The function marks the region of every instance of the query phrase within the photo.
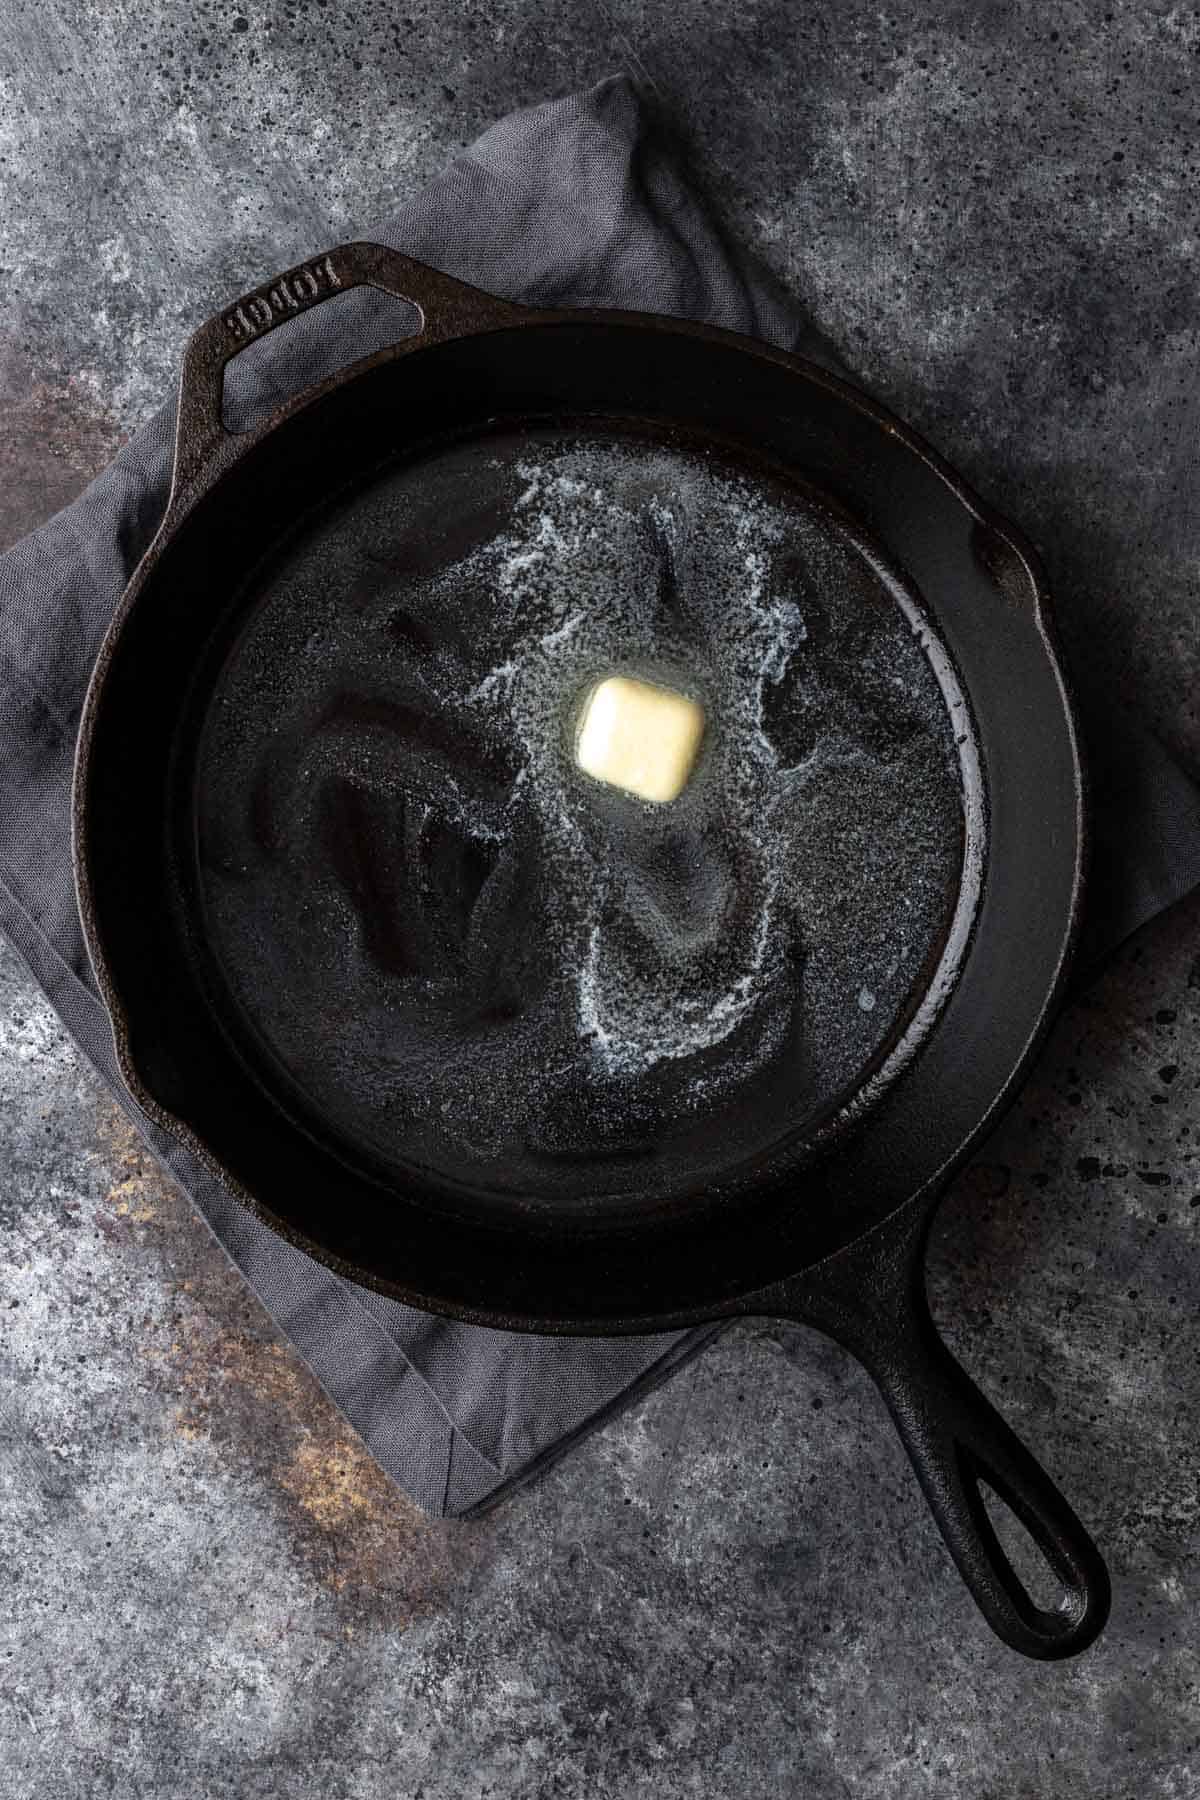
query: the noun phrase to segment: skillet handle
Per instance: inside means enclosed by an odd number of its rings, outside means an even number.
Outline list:
[[[188,500],[265,432],[273,421],[244,433],[230,434],[222,418],[225,368],[242,350],[285,323],[339,294],[364,285],[410,303],[418,312],[419,324],[403,341],[406,350],[502,324],[517,317],[523,310],[378,243],[359,241],[342,245],[287,271],[246,294],[200,327],[189,340],[184,354],[179,392],[171,509]]]
[[[923,1203],[771,1294],[768,1309],[817,1327],[849,1350],[872,1375],[891,1413],[938,1526],[968,1588],[992,1629],[1011,1647],[1038,1660],[1060,1659],[1083,1651],[1103,1629],[1112,1591],[1104,1562],[1082,1523],[1044,1470],[961,1367],[941,1339],[930,1313],[925,1289],[924,1252],[931,1211]],[[984,1481],[1023,1524],[1065,1592],[1059,1607],[1049,1610],[1036,1604],[1012,1566],[991,1524],[980,1489]]]

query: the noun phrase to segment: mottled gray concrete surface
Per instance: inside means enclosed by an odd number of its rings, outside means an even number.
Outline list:
[[[0,953],[0,1561],[0,1793],[18,1800],[137,1796],[445,1800],[562,1795],[1033,1799],[1190,1800],[1200,1786],[1200,900],[1148,928],[1064,1016],[1020,1104],[945,1206],[936,1242],[932,1288],[954,1344],[1064,1483],[1111,1558],[1116,1600],[1107,1637],[1074,1665],[1026,1665],[991,1640],[965,1600],[866,1381],[840,1354],[799,1329],[746,1327],[484,1524],[431,1525],[390,1489],[66,1044],[10,952]],[[369,221],[501,110],[627,66],[680,124],[721,211],[803,294],[858,369],[1025,525],[1046,553],[1072,641],[1091,640],[1119,687],[1194,764],[1200,757],[1194,472],[1200,365],[1196,334],[1198,12],[1176,6],[748,5],[729,15],[688,0],[546,6],[234,5],[7,1],[0,13],[1,542],[59,506],[169,387],[184,332],[220,298]]]

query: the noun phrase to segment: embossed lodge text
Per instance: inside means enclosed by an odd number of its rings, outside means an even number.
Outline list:
[[[286,314],[302,310],[323,296],[341,287],[341,280],[329,255],[325,255],[280,278],[269,286],[243,300],[222,318],[231,337],[240,343],[256,336]]]

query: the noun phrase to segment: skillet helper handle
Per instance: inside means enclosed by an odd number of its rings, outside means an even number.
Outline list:
[[[821,1265],[819,1276],[786,1284],[778,1310],[820,1329],[847,1348],[870,1372],[885,1400],[939,1528],[969,1590],[992,1629],[1015,1650],[1042,1661],[1063,1658],[1084,1650],[1100,1632],[1108,1616],[1111,1592],[1107,1569],[1088,1533],[1047,1473],[957,1362],[941,1338],[930,1313],[925,1288],[924,1254],[929,1215],[923,1205],[908,1217],[899,1236],[894,1221]],[[1000,1543],[985,1506],[980,1483],[986,1483],[1024,1526],[1064,1591],[1061,1604],[1044,1609],[1029,1594]]]
[[[420,319],[415,330],[403,339],[405,349],[421,348],[442,339],[474,332],[515,319],[521,309],[378,243],[359,241],[339,246],[287,271],[246,294],[198,329],[191,338],[184,353],[179,393],[171,508],[188,499],[257,438],[256,430],[232,435],[222,418],[225,368],[240,352],[282,325],[339,294],[367,286],[411,304]]]

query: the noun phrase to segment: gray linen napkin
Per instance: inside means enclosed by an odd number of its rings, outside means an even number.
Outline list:
[[[431,1513],[460,1515],[494,1502],[618,1407],[670,1374],[720,1328],[625,1339],[547,1339],[488,1330],[430,1317],[338,1278],[258,1224],[176,1144],[140,1116],[118,1081],[107,1018],[84,952],[70,874],[69,799],[73,746],[84,689],[107,619],[165,508],[175,410],[168,406],[76,503],[0,558],[0,923],[70,1031],[385,1471]],[[627,79],[611,78],[584,93],[517,113],[497,124],[372,236],[457,276],[511,298],[551,303],[625,306],[706,320],[798,349],[836,369],[838,360],[770,277],[738,253],[681,179]],[[1091,959],[1200,881],[1200,795],[1162,749],[1135,730],[1117,735],[1106,707]],[[404,334],[405,309],[372,292],[345,295],[248,348],[232,367],[226,413],[238,425],[318,377]]]

